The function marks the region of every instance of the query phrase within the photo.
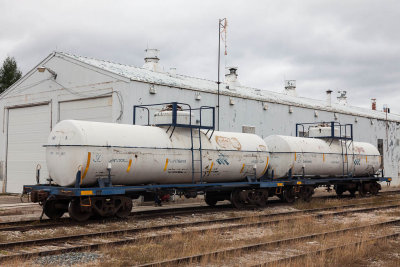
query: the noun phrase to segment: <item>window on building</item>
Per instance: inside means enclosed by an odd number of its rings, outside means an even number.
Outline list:
[[[243,125],[242,128],[242,133],[248,133],[255,134],[255,132],[256,128],[253,126],[247,126]]]

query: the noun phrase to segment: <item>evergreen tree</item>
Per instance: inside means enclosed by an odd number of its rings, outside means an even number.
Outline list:
[[[14,58],[12,57],[7,57],[4,61],[2,66],[0,70],[0,94],[14,83],[22,76],[22,72],[18,69],[17,64]]]

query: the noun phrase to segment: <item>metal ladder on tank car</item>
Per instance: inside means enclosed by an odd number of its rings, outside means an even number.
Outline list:
[[[349,168],[348,145],[353,145],[353,141],[352,130],[351,132],[351,136],[352,137],[348,138],[347,133],[347,125],[339,125],[339,132],[340,136],[339,137],[339,141],[341,145],[342,166],[342,176],[345,177],[349,177]],[[352,150],[353,159],[354,161],[354,147]],[[342,129],[344,126],[344,137],[342,134]],[[350,140],[350,142],[347,141]]]
[[[196,178],[196,174],[200,174],[200,183],[204,182],[203,181],[203,174],[202,169],[203,171],[202,164],[202,150],[201,133],[201,129],[200,127],[198,128],[192,128],[191,131],[191,152],[192,158],[191,156],[192,162],[192,183],[195,183]],[[195,145],[195,142],[196,138],[198,141],[198,146],[196,149]],[[196,171],[196,163],[198,168],[199,171]]]

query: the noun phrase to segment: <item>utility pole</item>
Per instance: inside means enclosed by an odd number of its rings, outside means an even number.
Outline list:
[[[217,125],[218,123],[217,129],[219,132],[220,128],[220,82],[220,53],[221,35],[224,31],[225,33],[225,55],[227,54],[226,49],[226,35],[227,19],[225,18],[221,19],[219,19],[218,26],[218,68],[217,91]]]

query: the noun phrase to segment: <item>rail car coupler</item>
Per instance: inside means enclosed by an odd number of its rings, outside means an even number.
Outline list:
[[[48,198],[49,194],[50,193],[43,190],[33,190],[31,193],[31,202],[43,202]]]

